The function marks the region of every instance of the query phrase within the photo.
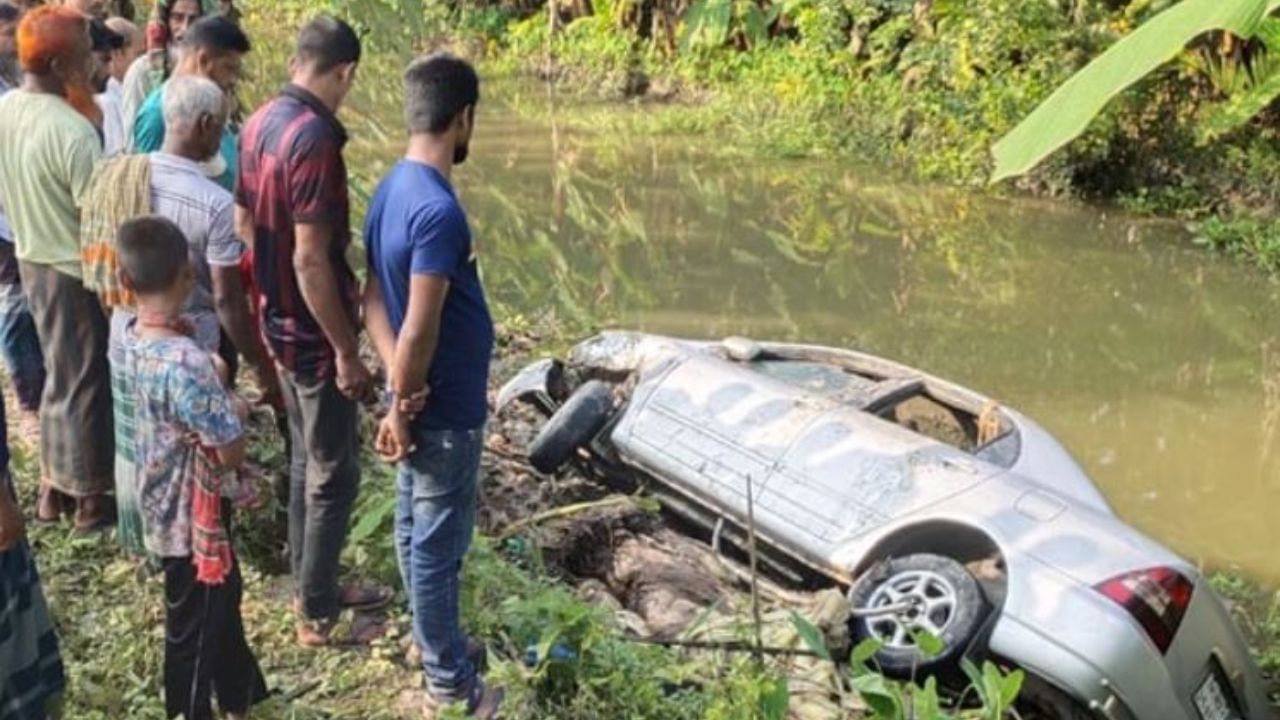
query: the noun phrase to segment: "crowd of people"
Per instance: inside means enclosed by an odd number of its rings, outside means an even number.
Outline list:
[[[462,631],[459,614],[459,574],[473,531],[493,331],[468,222],[452,184],[452,169],[467,158],[480,93],[478,76],[468,62],[447,54],[424,55],[404,71],[407,152],[377,187],[364,225],[369,277],[362,288],[346,259],[352,235],[344,146],[348,136],[337,114],[357,79],[362,43],[353,28],[335,16],[318,16],[300,29],[285,88],[252,114],[242,109],[235,91],[250,44],[231,1],[158,0],[143,29],[133,24],[128,0],[66,0],[61,4],[0,2],[0,351],[13,384],[24,434],[39,434],[39,480],[34,523],[67,523],[76,534],[113,530],[123,549],[163,575],[165,614],[163,693],[168,717],[212,719],[214,702],[228,719],[244,717],[270,693],[247,639],[240,610],[243,589],[230,520],[236,509],[262,502],[255,480],[243,471],[250,404],[237,392],[240,385],[256,385],[255,398],[277,410],[290,458],[288,475],[273,490],[288,536],[297,642],[305,648],[367,645],[384,631],[370,614],[395,600],[393,589],[340,579],[340,560],[361,478],[358,420],[361,404],[381,394],[386,408],[372,445],[381,458],[398,464],[395,544],[412,625],[410,656],[423,667],[425,717],[450,704],[475,717],[495,717],[503,692],[483,682],[486,648]],[[67,688],[54,625],[43,597],[8,464],[8,443],[0,404],[0,720],[54,718]],[[382,389],[359,351],[365,332],[387,373]]]

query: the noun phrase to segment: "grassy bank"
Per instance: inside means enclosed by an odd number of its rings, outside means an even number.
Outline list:
[[[647,103],[650,112],[625,117],[583,112],[560,119],[604,132],[705,133],[722,153],[773,157],[838,156],[869,161],[913,177],[982,187],[990,176],[990,146],[1076,70],[1125,33],[1171,3],[1166,0],[784,0],[775,3],[752,0],[600,0],[556,3],[554,13],[541,0],[510,0],[453,6],[393,0],[355,0],[356,12],[380,43],[400,48],[422,46],[422,36],[474,41],[493,69],[529,72],[560,81],[561,91]],[[1114,202],[1137,212],[1174,216],[1192,223],[1203,244],[1236,253],[1270,270],[1280,269],[1276,217],[1280,171],[1280,137],[1272,108],[1245,122],[1233,115],[1260,90],[1278,82],[1280,59],[1263,45],[1208,36],[1113,103],[1086,134],[1028,176],[999,190]]]
[[[509,688],[506,718],[782,718],[768,710],[786,690],[774,671],[726,655],[710,665],[660,648],[623,641],[621,627],[606,609],[583,601],[546,569],[496,548],[479,536],[466,566],[463,602],[467,627],[491,646],[491,678]],[[65,717],[71,720],[163,719],[160,682],[163,641],[163,592],[160,576],[122,557],[112,535],[76,538],[67,526],[31,528],[31,538],[58,628],[70,681]],[[411,703],[421,673],[406,664],[407,619],[400,610],[387,617],[389,634],[368,650],[304,650],[295,645],[289,604],[290,586],[278,552],[282,532],[269,508],[238,517],[237,541],[246,578],[244,611],[249,637],[276,696],[253,715],[269,719],[336,718],[370,720],[419,717]],[[362,493],[344,563],[352,574],[398,586],[391,541],[391,469],[366,457]],[[274,431],[267,421],[256,424],[254,456],[268,474],[285,471]],[[30,505],[38,476],[31,447],[17,442],[14,470]]]
[[[615,547],[613,538],[663,526],[643,499],[620,503],[626,512],[607,510],[599,500],[577,503],[591,509],[563,510],[574,499],[603,497],[613,508],[616,496],[575,478],[541,479],[516,459],[521,435],[500,424],[486,451],[481,483],[483,531],[470,553],[464,573],[463,608],[466,627],[490,647],[490,679],[509,689],[503,717],[509,720],[686,720],[824,720],[831,717],[900,719],[908,706],[932,720],[996,720],[1007,716],[1006,705],[982,695],[983,707],[953,712],[937,710],[935,689],[890,683],[868,670],[852,670],[819,658],[771,657],[759,664],[743,652],[670,649],[627,640],[655,620],[638,617],[645,600],[614,598],[588,568],[599,551]],[[163,640],[163,593],[160,576],[122,557],[112,535],[78,538],[64,525],[31,529],[30,535],[60,636],[70,684],[65,716],[69,720],[159,720],[164,717],[160,683]],[[237,516],[237,543],[246,579],[244,611],[249,638],[275,695],[252,716],[269,720],[406,720],[419,717],[413,702],[421,673],[404,660],[408,634],[406,613],[394,608],[385,618],[389,633],[370,648],[355,650],[304,650],[293,642],[294,619],[288,608],[291,588],[280,553],[283,531],[269,507]],[[362,488],[344,564],[351,575],[397,585],[391,527],[392,469],[366,456]],[[1273,678],[1280,672],[1280,600],[1238,577],[1222,574],[1214,582],[1230,601],[1264,671]],[[819,594],[809,606],[766,601],[763,636],[767,646],[824,653],[831,625],[816,626],[832,596]],[[745,595],[727,588],[714,601],[687,610],[694,615],[679,636],[694,640],[749,643],[754,635]],[[254,422],[252,452],[255,465],[267,476],[286,471],[279,441],[269,417],[261,416]],[[32,445],[18,439],[13,467],[27,507],[32,506],[38,474]],[[671,555],[684,567],[659,566],[652,577],[670,576],[676,590],[707,571],[695,552]],[[688,600],[668,590],[658,594],[659,615]],[[989,687],[1016,687],[1017,678],[991,669]],[[676,539],[656,532],[645,546],[663,548]],[[842,610],[825,612],[842,624]],[[865,645],[853,656],[868,657]]]

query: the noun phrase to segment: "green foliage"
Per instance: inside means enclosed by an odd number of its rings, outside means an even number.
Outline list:
[[[755,0],[694,0],[685,18],[685,32],[682,45],[686,50],[695,47],[713,48],[723,45],[732,38],[741,38],[746,47],[755,47],[769,40],[769,29],[780,15],[783,5],[775,4],[763,9]]]
[[[1213,216],[1194,224],[1195,240],[1198,244],[1234,255],[1253,262],[1260,268],[1272,273],[1280,273],[1280,220],[1241,215],[1221,217]]]
[[[1218,572],[1209,577],[1215,590],[1226,599],[1231,610],[1233,618],[1242,630],[1264,675],[1269,678],[1280,676],[1280,592],[1262,588],[1233,573]]]
[[[971,718],[975,720],[1001,720],[1014,716],[1014,704],[1021,690],[1025,674],[1019,670],[1006,672],[986,661],[980,670],[967,659],[962,660],[962,667],[971,683],[957,704],[966,709],[954,710],[944,706],[936,678],[929,677],[921,684],[914,681],[897,681],[889,679],[878,672],[874,665],[874,657],[884,646],[879,640],[870,637],[854,647],[849,658],[849,691],[857,694],[869,711],[871,720],[955,720],[959,718]],[[916,643],[926,657],[934,657],[943,650],[943,642],[925,631],[914,634]],[[796,614],[792,620],[808,646],[812,649],[822,640],[812,637],[818,631]],[[969,696],[973,696],[974,703],[965,703]]]
[[[1026,172],[1055,150],[1079,135],[1109,101],[1181,52],[1189,41],[1212,30],[1227,30],[1239,36],[1252,37],[1268,7],[1268,0],[1185,0],[1150,20],[1115,44],[1063,84],[1031,114],[993,147],[996,164],[992,177],[993,182]]]

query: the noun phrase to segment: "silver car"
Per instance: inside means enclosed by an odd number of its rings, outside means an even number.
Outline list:
[[[632,479],[658,495],[669,509],[705,525],[716,540],[742,541],[749,521],[774,573],[802,585],[825,583],[847,587],[855,611],[849,623],[856,639],[875,637],[884,645],[875,658],[887,673],[953,673],[961,656],[990,657],[1029,673],[1023,708],[1044,718],[1136,720],[1259,720],[1273,716],[1258,671],[1227,610],[1196,567],[1120,520],[1069,452],[1038,424],[980,394],[900,364],[849,350],[733,339],[714,344],[617,331],[597,336],[575,347],[565,362],[546,360],[528,367],[501,390],[499,407],[520,399],[534,404],[551,417],[529,448],[534,465],[548,473],[575,459],[604,477]],[[943,640],[944,652],[927,658],[915,645],[921,629]]]

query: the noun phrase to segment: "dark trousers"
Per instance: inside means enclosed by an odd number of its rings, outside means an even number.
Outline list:
[[[223,584],[211,585],[197,582],[195,568],[190,557],[164,558],[166,621],[164,680],[167,718],[181,716],[188,720],[213,720],[211,697],[216,695],[221,711],[242,714],[268,696],[265,680],[247,643],[241,615],[242,581],[238,561],[233,560],[233,565]]]
[[[292,571],[305,618],[320,620],[336,618],[340,610],[338,580],[340,555],[346,541],[350,517],[358,491],[360,477],[357,405],[338,390],[334,379],[312,381],[281,368],[280,378],[291,433],[289,535]]]

